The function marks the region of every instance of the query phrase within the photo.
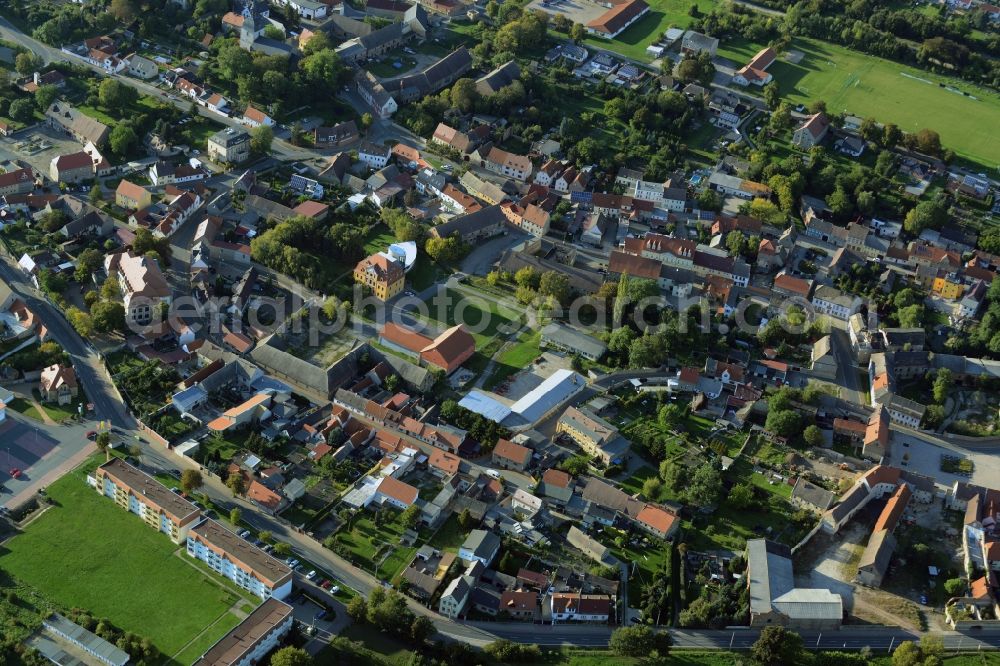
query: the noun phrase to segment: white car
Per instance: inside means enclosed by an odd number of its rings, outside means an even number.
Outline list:
[[[332,585],[328,590],[328,592],[332,595],[334,595],[340,592],[340,587],[336,585]]]
[[[315,570],[310,570],[306,575],[307,580],[313,580],[316,576],[317,575]]]
[[[492,478],[499,480],[501,477],[501,475],[499,471],[494,469],[487,469],[486,474]]]

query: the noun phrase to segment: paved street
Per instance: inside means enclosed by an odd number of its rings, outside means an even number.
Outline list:
[[[850,402],[862,405],[866,404],[866,397],[858,380],[858,369],[853,359],[850,342],[846,332],[834,326],[830,332],[832,349],[837,362],[837,378],[836,382],[842,389],[841,398]]]
[[[58,49],[42,43],[23,33],[7,20],[0,16],[0,38],[16,43],[38,55],[46,63],[57,61],[68,61],[92,69],[98,76],[110,76],[146,95],[174,105],[183,110],[188,110],[193,102],[190,98],[182,97],[172,92],[168,93],[147,82],[124,75],[109,75],[104,70],[81,59],[70,56]],[[276,138],[272,145],[272,151],[289,160],[314,158],[316,153],[298,148],[283,140]],[[229,127],[243,127],[236,120],[223,116],[199,105],[197,111],[199,115]]]
[[[136,423],[118,397],[117,393],[106,373],[103,363],[94,349],[80,338],[58,310],[42,297],[41,293],[28,282],[22,272],[12,263],[12,259],[0,250],[0,276],[27,304],[45,323],[50,335],[71,357],[80,383],[89,400],[95,407],[94,418],[98,420],[109,420],[116,426],[132,429]]]

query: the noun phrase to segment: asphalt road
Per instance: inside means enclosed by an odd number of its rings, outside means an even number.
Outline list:
[[[830,335],[832,348],[837,362],[837,382],[844,390],[846,395],[841,396],[846,400],[858,404],[865,405],[866,401],[858,380],[857,367],[852,355],[850,341],[846,332],[836,327],[831,327]]]
[[[58,310],[47,301],[38,290],[34,288],[5,252],[0,249],[0,277],[17,293],[45,324],[51,337],[70,355],[79,381],[89,400],[94,406],[94,417],[99,420],[110,420],[113,425],[124,428],[135,429],[135,421],[118,397],[101,360],[95,350],[81,339]]]
[[[55,61],[68,61],[88,67],[97,75],[112,77],[144,94],[174,105],[182,110],[188,110],[193,100],[170,92],[166,92],[147,82],[121,74],[113,75],[96,66],[92,65],[81,59],[70,56],[58,49],[47,45],[25,34],[4,18],[0,17],[0,37],[30,50],[47,63]],[[272,151],[287,160],[306,159],[315,158],[317,154],[294,146],[276,137],[272,145]],[[199,115],[229,127],[243,127],[240,123],[233,119],[211,111],[205,107],[198,106],[197,111]]]

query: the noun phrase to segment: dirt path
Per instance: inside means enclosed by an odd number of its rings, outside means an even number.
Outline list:
[[[887,607],[884,599],[878,599],[886,595],[894,597],[891,606],[897,604],[901,601],[905,603],[912,603],[907,600],[880,591],[857,589],[854,598],[854,607],[851,614],[861,619],[879,624],[898,625],[906,629],[918,632],[923,631],[918,622],[914,622],[913,618],[891,612]]]
[[[863,621],[879,624],[896,625],[917,631],[921,629],[916,611],[910,615],[893,612],[902,604],[913,604],[907,600],[879,590],[872,590],[854,585],[852,581],[868,535],[864,525],[853,521],[816,554],[809,572],[803,576],[800,584],[829,590],[840,595],[849,614]]]
[[[38,413],[43,423],[47,425],[58,425],[48,414],[40,403],[32,397],[28,397],[27,399],[33,406]]]

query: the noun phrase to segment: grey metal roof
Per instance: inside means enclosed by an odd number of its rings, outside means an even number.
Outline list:
[[[486,557],[495,552],[500,546],[500,538],[491,532],[485,530],[477,529],[472,530],[462,545],[462,548],[470,551],[478,557]]]
[[[868,499],[869,495],[867,488],[862,484],[857,484],[844,495],[840,502],[831,511],[830,516],[837,522],[839,522],[862,504]]]
[[[884,575],[887,569],[897,542],[894,537],[886,528],[872,535],[862,555],[858,565],[859,569],[869,569],[873,571],[880,577]]]
[[[487,96],[494,94],[504,87],[519,79],[520,75],[520,69],[515,60],[510,60],[482,77],[476,80],[476,88],[480,95]]]
[[[261,342],[249,353],[252,359],[270,372],[299,386],[323,395],[329,395],[331,391],[330,379],[326,369],[314,365],[287,352],[281,347],[282,343],[273,334]]]
[[[582,351],[587,356],[597,358],[603,355],[607,348],[603,342],[589,335],[558,322],[552,322],[543,328],[541,333],[543,342],[550,340],[561,346]]]
[[[751,613],[764,614],[772,611],[772,602],[777,598],[795,589],[790,549],[786,546],[764,539],[747,540],[747,556],[748,560],[747,575],[749,583]]]
[[[55,613],[42,622],[45,627],[88,652],[104,663],[110,666],[123,666],[129,662],[130,655],[97,635],[72,622],[67,618],[57,613]]]
[[[835,494],[808,481],[801,476],[797,481],[792,491],[792,499],[798,499],[815,507],[821,511],[824,511],[832,505],[836,498]]]
[[[442,238],[446,238],[456,233],[463,237],[469,234],[478,233],[482,230],[492,226],[502,225],[506,220],[499,205],[493,205],[469,214],[455,217],[432,228],[436,235]]]

